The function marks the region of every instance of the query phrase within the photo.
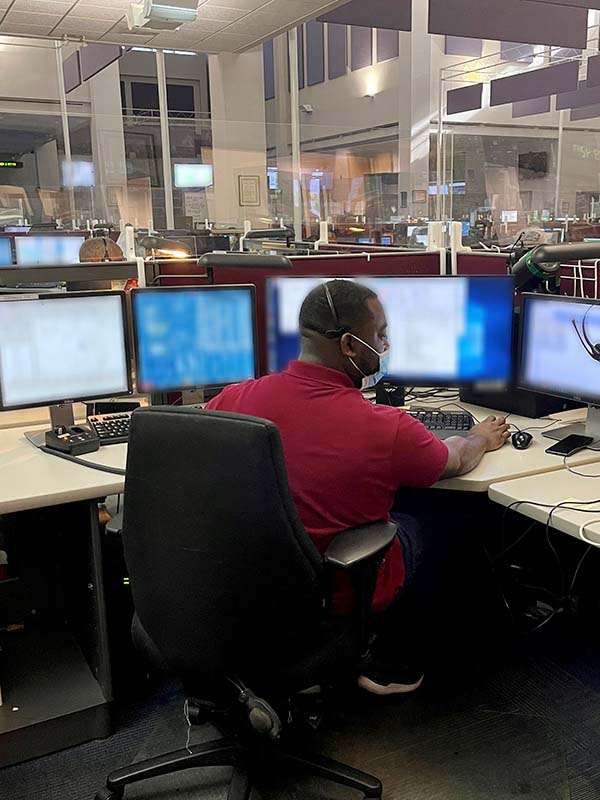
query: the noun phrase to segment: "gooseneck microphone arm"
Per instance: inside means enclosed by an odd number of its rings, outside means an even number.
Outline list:
[[[539,245],[525,254],[513,265],[509,268],[509,272],[515,277],[515,287],[517,291],[528,291],[535,288],[540,284],[558,276],[561,264],[570,261],[600,259],[600,242],[582,243],[584,242],[555,245]]]

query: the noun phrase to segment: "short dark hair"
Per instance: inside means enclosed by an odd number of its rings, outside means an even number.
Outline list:
[[[367,301],[377,297],[376,293],[364,285],[352,281],[339,279],[327,282],[316,287],[308,294],[303,303],[300,311],[299,322],[300,330],[303,335],[311,331],[325,335],[335,331],[337,336],[341,336],[345,332],[358,329],[372,319],[373,315],[367,305]],[[337,321],[329,304],[325,284],[329,290],[337,317]]]

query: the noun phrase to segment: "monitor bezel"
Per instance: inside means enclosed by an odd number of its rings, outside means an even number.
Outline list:
[[[107,395],[106,393],[74,397],[65,397],[53,399],[48,401],[5,406],[1,382],[0,386],[0,411],[13,411],[30,408],[43,408],[61,404],[92,401],[110,397],[124,397],[133,395],[132,362],[132,353],[128,327],[129,327],[127,310],[126,293],[122,291],[105,290],[93,291],[72,292],[60,293],[46,293],[40,292],[39,296],[25,300],[19,298],[3,300],[2,302],[35,302],[39,300],[69,300],[83,297],[102,296],[118,296],[121,302],[123,339],[125,350],[126,364],[127,390]]]
[[[212,284],[204,286],[140,287],[131,290],[131,313],[133,340],[136,380],[136,388],[140,394],[157,394],[180,393],[186,391],[192,391],[220,389],[233,384],[227,383],[192,385],[169,387],[157,387],[150,390],[140,388],[140,382],[139,366],[140,362],[137,319],[136,298],[141,295],[150,293],[203,292],[218,291],[249,290],[251,300],[253,345],[254,379],[259,378],[259,344],[257,323],[256,288],[254,284],[236,284],[216,285]]]
[[[411,387],[469,388],[473,387],[492,390],[505,388],[510,385],[514,374],[513,354],[514,344],[512,319],[515,309],[514,291],[515,285],[514,275],[421,275],[417,274],[405,275],[337,275],[333,276],[313,275],[295,275],[267,276],[265,287],[266,291],[265,304],[267,331],[271,330],[272,321],[269,317],[270,299],[270,287],[273,282],[282,279],[352,280],[370,279],[424,279],[428,280],[481,279],[503,281],[512,286],[513,290],[513,297],[509,351],[511,356],[509,374],[506,381],[489,379],[469,380],[462,380],[433,377],[415,380],[413,376],[410,380],[391,373],[384,378],[400,385]],[[269,341],[267,335],[267,364],[268,374],[272,374],[270,367]]]
[[[600,299],[584,298],[574,298],[563,295],[523,293],[519,323],[518,357],[517,362],[517,388],[548,396],[584,403],[595,406],[600,406],[600,391],[597,396],[568,394],[563,392],[551,392],[530,384],[525,380],[524,371],[525,360],[523,356],[525,344],[525,324],[527,309],[533,301],[547,301],[551,300],[566,303],[582,305],[600,305]]]

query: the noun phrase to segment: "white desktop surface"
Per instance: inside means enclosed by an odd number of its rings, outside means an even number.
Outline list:
[[[45,429],[46,425],[0,429],[0,513],[8,513],[95,498],[123,492],[125,477],[84,467],[39,451],[24,438],[24,430]],[[99,451],[80,457],[90,461],[113,467],[125,468],[127,444],[103,446]]]
[[[543,432],[550,429],[549,419],[532,419],[510,414],[507,421],[521,429],[538,428],[545,426],[544,430],[529,430],[534,439],[527,450],[518,450],[514,448],[510,439],[500,450],[485,454],[479,465],[468,474],[438,482],[434,488],[475,492],[486,492],[492,484],[526,476],[556,471],[563,468],[563,458],[546,454],[545,450],[554,443],[543,436]],[[443,410],[450,412],[465,410],[481,421],[490,415],[507,416],[505,412],[458,402],[460,409],[453,402],[433,398],[425,402],[417,400],[410,403],[413,408],[426,407],[437,408],[444,406]],[[584,419],[587,412],[584,408],[550,416],[556,420],[556,427]],[[569,462],[572,466],[576,466],[600,461],[600,452],[586,450],[572,457]],[[513,427],[511,434],[516,431]]]
[[[523,503],[515,507],[515,511],[543,523],[547,522],[549,513],[556,504],[567,501],[573,506],[577,506],[577,501],[600,500],[600,478],[586,477],[575,475],[567,470],[563,469],[541,477],[533,476],[492,485],[489,490],[489,498],[505,507],[520,501],[527,500],[551,506],[547,508]],[[600,502],[588,507],[584,506],[582,512],[565,509],[557,509],[552,513],[551,526],[578,539],[580,527],[584,522],[588,524],[598,520],[585,528],[585,535],[591,541],[600,543]],[[591,475],[600,475],[600,462],[582,467],[577,467],[577,471]],[[572,458],[568,464],[572,467]]]

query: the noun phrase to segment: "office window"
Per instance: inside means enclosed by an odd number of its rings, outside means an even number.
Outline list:
[[[187,84],[167,84],[167,103],[169,112],[177,113],[181,117],[194,117],[195,111],[194,86]]]
[[[137,115],[150,116],[158,116],[159,110],[159,104],[158,85],[155,83],[131,82],[131,89],[133,113]]]
[[[355,71],[372,65],[373,61],[372,42],[372,28],[352,26],[351,31],[351,70]]]
[[[306,24],[306,49],[307,71],[307,84],[310,86],[324,82],[325,77],[324,72],[324,26],[321,22],[311,21]]]
[[[385,29],[377,29],[377,59],[378,63],[399,57],[399,35],[397,31]]]
[[[327,25],[328,35],[328,78],[331,80],[346,75],[347,53],[347,26],[331,23]]]
[[[274,44],[273,39],[263,44],[263,62],[264,84],[264,99],[267,101],[275,98],[275,80],[274,57]]]

